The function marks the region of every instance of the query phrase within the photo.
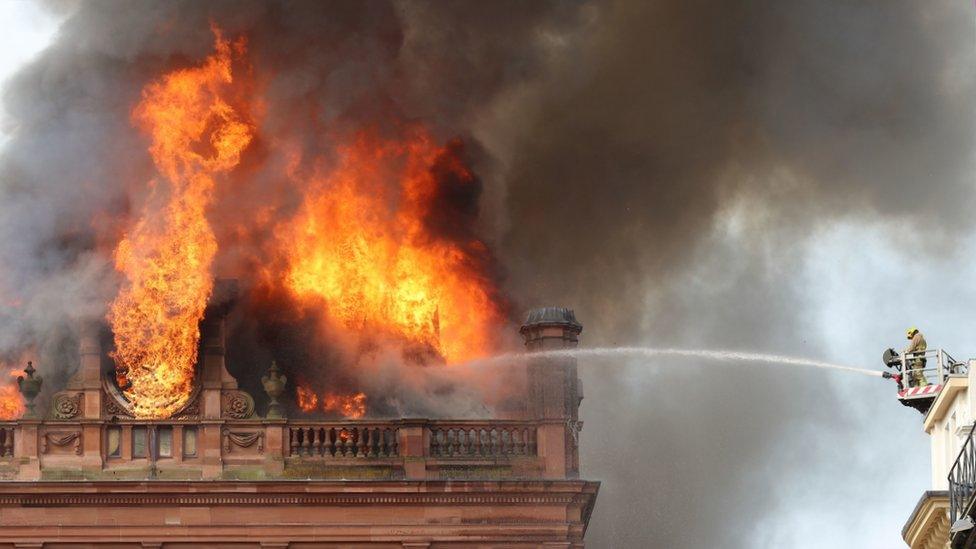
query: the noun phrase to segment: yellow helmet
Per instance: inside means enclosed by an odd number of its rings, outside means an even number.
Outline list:
[[[919,330],[916,327],[912,326],[906,330],[906,336],[910,338],[911,337]]]

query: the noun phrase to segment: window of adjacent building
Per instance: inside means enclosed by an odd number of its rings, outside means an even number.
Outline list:
[[[950,442],[947,455],[950,464],[953,461],[956,453],[958,432],[957,429],[957,422],[956,413],[954,412],[951,416],[949,424]]]
[[[944,456],[943,460],[950,468],[954,458],[952,452],[952,438],[953,434],[948,421],[945,421],[943,432],[944,439],[943,443],[944,451]]]
[[[147,428],[143,426],[141,427],[132,427],[132,454],[133,458],[145,458],[147,455]]]
[[[121,457],[121,427],[117,426],[107,426],[106,447],[106,455],[109,457]]]
[[[183,457],[196,457],[197,453],[197,428],[188,426],[183,428]]]
[[[160,427],[157,429],[158,445],[158,451],[157,456],[163,458],[172,457],[173,441],[173,432],[172,427]]]

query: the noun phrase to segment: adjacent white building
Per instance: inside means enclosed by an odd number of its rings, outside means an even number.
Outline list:
[[[931,384],[926,387],[910,386],[909,376],[904,376],[905,387],[898,394],[902,403],[920,410],[924,414],[923,429],[930,435],[932,476],[931,489],[924,492],[902,530],[902,537],[911,549],[976,548],[976,530],[963,517],[971,516],[976,482],[976,445],[971,437],[976,416],[976,360],[963,363],[954,360],[942,350],[926,351],[925,378]]]

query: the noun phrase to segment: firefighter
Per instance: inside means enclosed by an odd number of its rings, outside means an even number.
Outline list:
[[[929,384],[923,372],[926,362],[924,354],[927,348],[927,344],[921,332],[914,326],[906,330],[906,338],[911,341],[904,351],[906,359],[906,378],[910,380],[910,385],[920,387],[925,387]]]

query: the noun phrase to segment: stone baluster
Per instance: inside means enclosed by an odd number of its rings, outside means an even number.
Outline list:
[[[482,452],[482,431],[480,427],[476,427],[478,428],[473,429],[473,444],[472,453],[476,456],[480,456]]]
[[[3,441],[2,456],[13,456],[14,428],[9,427],[3,429]]]
[[[400,455],[399,448],[399,442],[397,442],[398,434],[396,429],[387,429],[386,432],[390,433],[390,449],[389,456],[396,456]]]
[[[303,450],[303,455],[310,456],[312,455],[312,440],[314,436],[314,431],[311,427],[307,429],[303,430],[304,439],[303,444],[304,452]]]
[[[368,457],[369,449],[369,437],[370,431],[368,427],[364,427],[360,429],[358,434],[359,438],[359,446],[358,457],[363,458]]]
[[[351,453],[352,442],[351,439],[351,434],[349,430],[343,427],[340,432],[341,438],[340,436],[341,442],[342,456],[345,457],[349,456]]]
[[[293,428],[289,428],[289,455],[295,455],[298,453],[297,449],[298,443],[297,430]]]
[[[314,440],[313,441],[313,455],[317,457],[323,456],[323,443],[327,435],[323,428],[314,428],[313,431]]]
[[[323,427],[321,431],[321,457],[328,458],[332,457],[333,451],[333,447],[334,429]]]
[[[452,455],[459,455],[461,450],[461,442],[462,430],[458,428],[453,430],[453,444]]]
[[[430,451],[432,456],[439,456],[440,452],[439,436],[440,432],[439,429],[433,428],[430,431]]]

